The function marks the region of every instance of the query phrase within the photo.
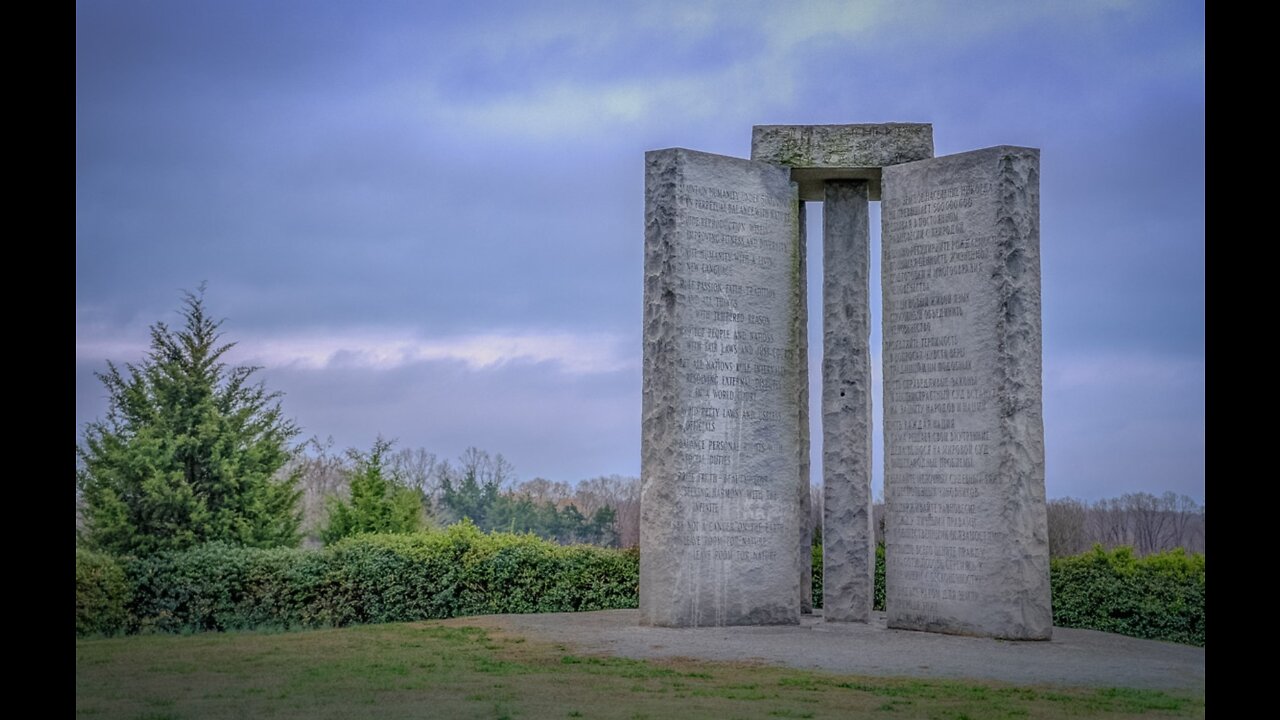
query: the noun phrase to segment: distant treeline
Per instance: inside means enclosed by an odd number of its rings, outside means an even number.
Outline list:
[[[513,466],[501,455],[470,447],[453,463],[421,448],[404,448],[387,454],[387,473],[400,483],[421,493],[429,525],[443,526],[467,517],[483,530],[530,533],[562,543],[584,543],[631,548],[639,543],[639,477],[614,475],[600,476],[573,484],[540,478],[517,482]],[[1129,546],[1140,556],[1178,548],[1205,553],[1205,506],[1184,495],[1167,492],[1162,495],[1133,493],[1092,503],[1065,497],[1047,502],[1050,551],[1054,557],[1081,554],[1097,544],[1105,548]],[[317,545],[327,518],[328,499],[348,496],[353,454],[335,452],[332,445],[312,439],[283,471],[301,473],[303,534]],[[822,485],[811,486],[812,514],[815,542],[821,542]],[[877,542],[884,542],[884,502],[873,504]]]
[[[1205,553],[1205,506],[1184,495],[1167,492],[1160,496],[1144,493],[1133,493],[1091,503],[1071,498],[1050,500],[1047,507],[1050,550],[1053,557],[1078,555],[1096,544],[1108,548],[1129,546],[1140,556],[1181,548],[1194,553]]]
[[[1107,549],[1129,546],[1139,557],[1180,548],[1192,553],[1205,553],[1205,506],[1184,495],[1167,492],[1159,496],[1148,493],[1133,493],[1093,502],[1064,498],[1049,500],[1047,504],[1048,531],[1051,556],[1058,557],[1082,554],[1097,544]],[[822,485],[812,485],[810,521],[815,544],[821,544],[822,510]],[[885,507],[883,500],[873,504],[874,525],[877,543],[884,543]]]
[[[470,447],[454,463],[422,448],[389,450],[382,460],[384,474],[396,485],[413,490],[421,499],[427,526],[442,527],[467,518],[482,530],[532,534],[563,544],[582,543],[616,547],[633,547],[639,540],[639,478],[608,475],[571,483],[537,478],[517,482],[514,467],[501,455]],[[350,451],[336,452],[331,441],[310,440],[280,473],[299,473],[303,516],[302,531],[308,545],[319,545],[335,501],[351,497],[351,479],[358,475],[360,454]]]

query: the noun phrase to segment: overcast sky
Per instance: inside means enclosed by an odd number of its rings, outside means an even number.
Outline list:
[[[367,448],[378,433],[453,459],[469,445],[504,454],[522,478],[577,479],[639,472],[644,150],[677,146],[747,158],[754,123],[932,122],[938,155],[1003,144],[1041,147],[1045,404],[1048,494],[1093,499],[1141,490],[1205,496],[1205,25],[1203,3],[1075,0],[1069,3],[995,2],[359,2],[183,1],[79,2],[77,11],[76,428],[104,414],[106,400],[93,371],[142,357],[153,321],[177,322],[181,291],[208,281],[207,303],[237,347],[234,360],[265,366],[260,375],[307,434]],[[813,369],[820,359],[820,205],[810,205]],[[871,218],[878,255],[878,212]]]

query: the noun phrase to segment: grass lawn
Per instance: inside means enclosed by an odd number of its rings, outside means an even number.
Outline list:
[[[654,662],[573,655],[568,649],[465,626],[465,619],[285,633],[243,633],[89,639],[76,642],[76,705],[78,717],[160,720],[219,718],[640,718],[835,718],[859,717],[964,719],[979,718],[1205,717],[1205,699],[1150,691],[1118,689],[1063,689],[952,681],[855,677],[753,665],[694,661]]]

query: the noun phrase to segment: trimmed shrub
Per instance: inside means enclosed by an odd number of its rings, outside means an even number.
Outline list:
[[[187,550],[162,553],[144,558],[126,558],[123,562],[133,594],[129,609],[131,631],[191,631],[296,625],[281,615],[287,611],[289,598],[297,595],[287,585],[295,566],[304,564],[310,552],[294,549],[258,549],[212,543]]]
[[[638,592],[638,553],[587,546],[563,546],[528,535],[486,534],[465,521],[442,531],[411,534],[354,536],[320,550],[238,548],[219,544],[123,561],[133,596],[129,606],[130,630],[175,632],[272,627],[318,627],[417,620],[481,614],[577,611],[636,607]]]
[[[99,633],[114,634],[124,629],[127,622],[126,607],[130,596],[125,574],[119,563],[111,556],[102,553],[76,548],[76,635],[81,636]]]
[[[528,535],[486,534],[464,521],[445,530],[404,535],[360,535],[320,550],[243,548],[218,543],[141,558],[117,558],[77,549],[77,635],[143,631],[179,632],[252,628],[300,628],[430,619],[479,614],[583,611],[637,607],[639,553],[588,546],[562,546]],[[1176,550],[1139,559],[1127,547],[1108,551],[1098,548],[1082,555],[1051,560],[1054,624],[1204,646],[1204,556]],[[875,610],[885,609],[884,547],[876,548]],[[811,552],[815,607],[822,607],[821,545]]]
[[[1204,646],[1205,609],[1204,604],[1205,558],[1203,554],[1188,554],[1178,549],[1137,559],[1127,546],[1108,551],[1095,547],[1092,551],[1076,556],[1051,559],[1051,578],[1054,624],[1061,627],[1094,629],[1137,637]],[[885,610],[885,545],[879,544],[876,556],[874,610]],[[814,607],[822,608],[822,545],[812,547]]]
[[[1054,622],[1057,626],[1094,629],[1132,636],[1205,646],[1205,558],[1203,554],[1188,554],[1180,548],[1136,559],[1130,547],[1119,547],[1109,552],[1096,545],[1092,551],[1076,556],[1051,559]]]

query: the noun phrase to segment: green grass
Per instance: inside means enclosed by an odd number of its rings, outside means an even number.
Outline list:
[[[569,649],[466,626],[465,620],[383,625],[301,632],[139,636],[77,640],[76,703],[78,717],[183,720],[214,718],[546,718],[825,718],[840,717],[970,719],[988,718],[1205,717],[1204,698],[1132,689],[1065,689],[954,681],[857,677],[744,664],[689,661],[654,662],[573,654]]]

